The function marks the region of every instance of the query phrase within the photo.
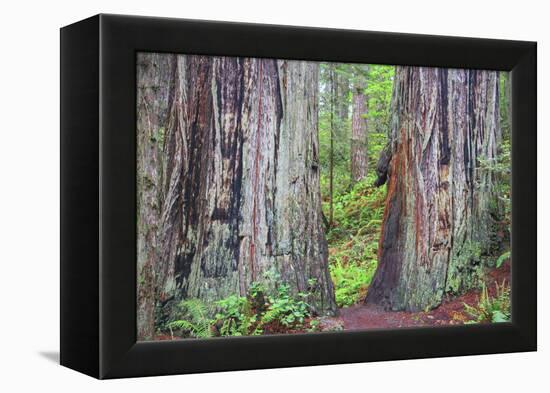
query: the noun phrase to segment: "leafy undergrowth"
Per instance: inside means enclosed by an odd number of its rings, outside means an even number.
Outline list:
[[[385,186],[377,188],[372,185],[375,179],[374,174],[370,174],[367,178],[357,183],[347,192],[335,196],[333,204],[334,211],[332,224],[327,232],[327,238],[329,249],[329,264],[331,276],[335,287],[336,302],[339,307],[349,306],[358,303],[364,298],[377,266],[377,253],[383,215],[386,190]],[[328,212],[328,201],[324,201],[324,211]]]
[[[279,285],[275,292],[267,290],[260,285],[253,285],[247,297],[231,296],[218,302],[211,306],[197,299],[191,299],[180,302],[174,320],[166,324],[156,335],[156,340],[168,340],[184,338],[205,338],[210,337],[296,333],[324,331],[358,330],[388,328],[459,325],[465,324],[509,322],[511,318],[510,309],[510,262],[507,258],[499,268],[487,268],[482,289],[473,289],[457,297],[447,297],[440,306],[432,310],[418,312],[388,311],[376,305],[355,304],[341,309],[339,317],[314,317],[310,314],[304,296],[292,296],[285,285]]]
[[[496,289],[496,293],[493,297],[489,295],[487,287],[484,285],[481,291],[478,303],[473,306],[471,306],[465,303],[464,305],[466,313],[473,318],[467,322],[470,323],[488,323],[509,322],[511,317],[510,312],[510,288],[504,280],[500,286],[497,282],[495,285]]]
[[[300,331],[318,331],[319,321],[312,317],[307,301],[307,294],[301,293],[293,296],[288,285],[275,280],[272,288],[260,283],[255,283],[251,285],[246,297],[233,295],[211,304],[202,301],[198,299],[187,299],[180,302],[176,307],[173,318],[160,329],[159,335],[170,334],[170,338],[200,338],[234,336],[243,336],[282,333],[290,333]]]

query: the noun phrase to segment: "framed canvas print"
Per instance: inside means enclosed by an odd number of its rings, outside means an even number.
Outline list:
[[[536,350],[536,43],[528,42],[430,36],[109,15],[99,15],[61,29],[61,364],[98,378],[107,378],[527,351]]]

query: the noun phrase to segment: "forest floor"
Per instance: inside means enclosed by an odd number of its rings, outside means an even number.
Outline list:
[[[317,331],[340,331],[400,328],[430,326],[444,326],[461,325],[472,322],[472,316],[468,314],[465,304],[471,307],[478,305],[481,295],[481,290],[471,290],[458,297],[445,299],[440,306],[430,311],[422,312],[388,311],[379,306],[370,304],[360,303],[339,308],[339,315],[335,317],[322,317],[318,319],[319,323]],[[486,273],[484,281],[489,297],[497,296],[497,286],[505,283],[509,286],[511,277],[510,261],[508,260],[498,268],[489,269]],[[288,329],[273,323],[264,330],[264,334],[288,334],[312,332],[309,318],[306,323],[306,328]],[[159,340],[179,340],[181,337],[159,332],[154,339]]]
[[[479,302],[481,290],[472,290],[460,296],[446,300],[438,307],[427,312],[406,312],[386,311],[380,306],[369,304],[359,304],[341,308],[339,317],[322,319],[321,330],[333,330],[335,326],[340,326],[344,330],[382,329],[408,327],[443,325],[461,325],[472,319],[466,312],[464,305],[474,306]],[[510,284],[510,262],[506,261],[500,268],[487,271],[486,282],[487,288],[490,296],[495,296],[497,284],[502,284],[503,280]]]

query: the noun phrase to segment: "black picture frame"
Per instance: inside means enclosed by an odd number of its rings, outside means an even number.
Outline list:
[[[97,378],[109,378],[328,364],[528,351],[537,349],[536,310],[536,106],[536,43],[529,42],[340,30],[111,15],[101,14],[61,29],[61,364]],[[307,60],[489,69],[512,71],[512,190],[513,196],[512,227],[512,323],[307,334],[136,343],[136,73],[136,55],[138,51],[279,58]]]

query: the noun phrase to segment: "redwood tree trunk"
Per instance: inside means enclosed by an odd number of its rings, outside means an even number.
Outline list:
[[[137,148],[138,219],[137,244],[138,251],[137,260],[138,296],[137,300],[138,316],[137,322],[138,336],[144,338],[151,338],[154,332],[153,322],[155,306],[155,271],[158,267],[158,229],[160,212],[159,199],[161,167],[161,156],[158,146],[164,135],[164,127],[168,113],[168,99],[172,72],[173,56],[164,56],[156,54],[139,54],[137,60],[137,135],[138,139]]]
[[[392,148],[387,197],[379,249],[379,265],[367,295],[367,302],[382,304],[389,309],[416,311],[439,306],[445,293],[460,293],[478,284],[483,258],[491,251],[493,215],[499,215],[495,210],[494,178],[491,172],[483,169],[481,163],[496,159],[499,136],[498,72],[469,70],[450,70],[433,68],[397,67],[396,71],[393,101]]]
[[[204,244],[198,240],[204,231],[201,214],[207,208],[203,195],[206,190],[204,180],[208,174],[209,168],[201,163],[208,160],[211,148],[209,144],[212,137],[211,131],[213,106],[211,95],[212,73],[212,61],[206,57],[177,55],[172,90],[170,116],[166,124],[166,134],[163,152],[166,161],[163,167],[164,179],[161,218],[161,224],[158,230],[160,239],[159,250],[159,269],[157,269],[157,282],[158,298],[162,302],[175,297],[177,288],[188,288],[187,280],[197,248]]]
[[[366,83],[363,75],[359,74],[355,78],[352,101],[352,125],[351,148],[351,179],[353,183],[357,182],[366,177],[367,173],[368,157],[367,146],[367,135],[368,125],[366,116],[367,112],[367,106],[365,92]]]
[[[272,284],[275,276],[291,286],[291,291],[309,293],[308,303],[320,314],[330,314],[336,311],[333,289],[328,270],[328,251],[322,225],[318,157],[318,64],[305,62],[221,57],[174,56],[171,69],[169,113],[164,124],[165,132],[162,156],[165,160],[161,166],[162,190],[158,193],[160,210],[156,216],[158,245],[154,285],[157,289],[157,299],[161,304],[171,299],[198,298],[210,302],[235,294],[245,295],[251,283],[265,281]],[[147,145],[151,140],[140,138],[142,144]],[[151,212],[138,212],[145,216]]]
[[[280,134],[275,136],[275,188],[274,197],[271,203],[273,207],[273,224],[266,223],[268,235],[272,231],[272,240],[267,239],[267,255],[272,255],[271,266],[275,266],[282,276],[285,282],[291,283],[293,290],[310,294],[307,301],[318,314],[336,314],[336,306],[333,287],[328,268],[328,249],[322,219],[318,127],[318,89],[319,67],[317,63],[297,61],[278,61],[278,69],[282,111]],[[270,210],[268,203],[266,211]]]

